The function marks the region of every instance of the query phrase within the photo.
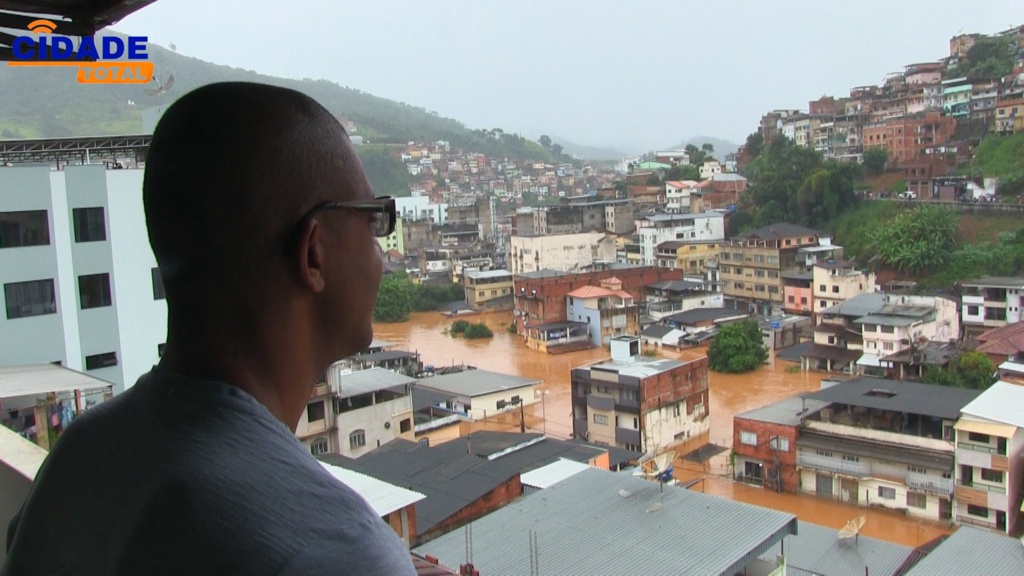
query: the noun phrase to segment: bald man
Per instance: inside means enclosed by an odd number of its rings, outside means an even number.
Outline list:
[[[83,414],[68,427],[42,466],[19,516],[12,520],[3,574],[218,574],[414,574],[409,552],[393,531],[360,496],[333,478],[293,436],[316,379],[331,363],[365,348],[372,340],[371,314],[382,271],[382,256],[376,238],[395,229],[394,200],[375,199],[343,128],[322,106],[296,91],[245,82],[207,85],[184,96],[168,109],[153,135],[144,178],[143,195],[150,241],[164,281],[168,311],[168,338],[162,361],[125,393]]]

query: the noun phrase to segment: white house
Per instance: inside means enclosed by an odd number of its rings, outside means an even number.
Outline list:
[[[703,163],[699,169],[699,174],[701,179],[704,180],[708,179],[717,174],[721,174],[723,171],[723,166],[716,160],[708,160]]]
[[[444,394],[454,399],[447,402],[443,407],[449,410],[466,416],[475,420],[485,419],[498,413],[515,410],[520,402],[524,406],[538,402],[533,389],[542,381],[482,370],[470,369],[459,372],[425,378],[417,384],[418,388]]]
[[[131,386],[160,359],[166,335],[167,316],[163,287],[149,242],[141,194],[143,171],[137,168],[112,170],[103,164],[52,167],[46,166],[0,166],[0,283],[3,287],[6,314],[0,317],[0,366],[55,363],[114,384],[115,394]]]
[[[296,428],[296,435],[314,455],[333,453],[355,458],[397,438],[415,440],[413,421],[412,387],[416,379],[381,368],[374,368],[351,372],[346,364],[339,362],[329,368],[322,383],[317,385]]]
[[[669,181],[665,183],[667,206],[667,210],[671,212],[688,212],[691,206],[690,195],[697,190],[698,182],[690,180],[686,181]]]
[[[585,232],[572,234],[562,234],[546,236],[511,236],[510,241],[511,248],[508,260],[511,264],[510,271],[515,275],[547,269],[563,271],[573,271],[582,269],[596,262],[614,262],[616,258],[616,248],[614,238],[599,232]]]
[[[1021,321],[1021,301],[1024,294],[1024,277],[985,277],[963,282],[962,307],[961,312],[964,331],[969,334],[976,335],[988,330]]]
[[[653,266],[657,264],[656,247],[663,242],[672,241],[686,241],[694,243],[724,240],[725,234],[724,213],[716,211],[708,211],[701,213],[658,213],[646,215],[639,220],[637,231],[640,237],[642,265]]]

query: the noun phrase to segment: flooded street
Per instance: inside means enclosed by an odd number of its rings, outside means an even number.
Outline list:
[[[733,416],[798,393],[820,388],[821,373],[786,372],[789,363],[779,362],[750,373],[738,375],[710,372],[709,381],[711,432],[679,448],[680,455],[707,442],[728,448],[703,465],[677,459],[676,476],[680,481],[699,480],[693,489],[796,514],[800,519],[839,529],[850,519],[860,515],[869,517],[863,534],[915,547],[950,530],[948,526],[907,518],[901,514],[856,507],[807,495],[782,494],[730,480],[728,449],[732,445]],[[570,369],[610,357],[607,350],[599,349],[560,355],[550,355],[527,348],[521,336],[510,334],[505,330],[512,318],[511,312],[491,313],[461,317],[471,322],[485,322],[494,333],[494,338],[468,341],[442,334],[454,320],[435,312],[413,313],[409,322],[394,324],[375,324],[375,338],[393,343],[399,349],[418,352],[424,364],[439,366],[464,363],[482,369],[542,380],[542,389],[550,391],[545,401],[524,408],[527,431],[545,433],[558,438],[568,438],[571,433]],[[473,430],[485,429],[519,431],[519,413],[505,413],[484,422],[467,423],[428,433],[432,443],[448,440]],[[689,360],[705,355],[706,349],[662,352],[663,357]]]

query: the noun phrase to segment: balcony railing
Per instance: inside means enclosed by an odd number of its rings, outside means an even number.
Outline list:
[[[870,476],[871,472],[870,464],[830,458],[808,454],[798,454],[797,459],[797,466],[805,468],[809,468],[828,472],[861,478]]]
[[[918,490],[944,496],[948,496],[952,494],[954,490],[952,479],[920,473],[908,472],[906,478],[906,483],[908,487]]]
[[[989,446],[985,445],[981,445],[965,442],[957,442],[957,448],[961,448],[975,451],[993,454],[1002,455],[1006,455],[1000,453],[996,447]]]
[[[589,341],[589,335],[580,335],[578,336],[574,336],[558,338],[554,339],[542,340],[548,346],[552,346],[580,342]]]
[[[957,480],[956,485],[961,487],[982,490],[998,494],[1005,494],[1006,491],[1005,487],[999,486],[994,486],[975,482],[967,483]]]

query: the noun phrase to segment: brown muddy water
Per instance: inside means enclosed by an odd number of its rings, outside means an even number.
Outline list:
[[[513,314],[507,312],[462,316],[471,322],[485,322],[495,334],[492,339],[468,340],[448,336],[442,333],[454,320],[436,312],[413,313],[409,321],[395,324],[374,324],[375,338],[393,343],[399,349],[419,352],[424,365],[468,364],[482,369],[542,380],[542,389],[550,391],[544,402],[526,406],[526,426],[531,433],[544,431],[553,437],[568,438],[572,431],[570,372],[572,368],[609,357],[607,350],[599,349],[560,355],[550,355],[527,348],[522,337],[505,332]],[[900,514],[852,506],[807,495],[782,494],[730,480],[727,450],[701,465],[677,460],[676,477],[682,481],[699,480],[692,489],[796,514],[800,519],[840,529],[848,520],[860,515],[869,517],[862,534],[914,547],[951,530],[949,526],[905,517]],[[728,448],[732,445],[733,416],[795,394],[820,388],[821,373],[787,373],[788,362],[774,362],[751,373],[736,375],[711,372],[709,382],[711,430],[708,434],[679,449],[680,454],[708,442]],[[429,433],[432,443],[448,440],[472,430],[486,429],[514,431],[519,429],[519,414],[505,413],[482,422],[450,427]],[[688,360],[704,355],[704,349],[662,352],[664,357]]]

